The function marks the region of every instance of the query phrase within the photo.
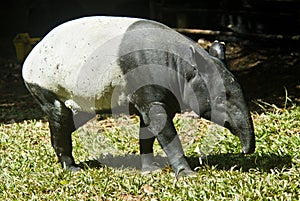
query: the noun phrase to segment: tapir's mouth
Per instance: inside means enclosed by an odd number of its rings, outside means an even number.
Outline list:
[[[245,145],[243,145],[242,152],[244,154],[250,154],[254,153],[255,149],[255,140],[252,140],[252,139]]]
[[[255,149],[244,149],[243,147],[242,152],[244,154],[250,154],[254,153]]]

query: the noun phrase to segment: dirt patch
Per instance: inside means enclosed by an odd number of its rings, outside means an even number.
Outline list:
[[[284,107],[286,102],[286,92],[294,104],[300,104],[300,81],[299,77],[300,73],[300,52],[299,48],[282,47],[278,46],[268,47],[261,45],[242,45],[238,43],[226,43],[227,50],[226,54],[229,68],[236,76],[242,86],[246,98],[252,111],[260,111],[259,106],[254,102],[260,100],[267,103],[276,105],[278,107]],[[21,64],[13,59],[8,59],[0,58],[0,122],[18,121],[26,119],[39,119],[44,117],[39,107],[25,88],[21,75]],[[200,45],[207,49],[212,42],[205,40],[199,40]],[[292,103],[288,101],[289,105]]]

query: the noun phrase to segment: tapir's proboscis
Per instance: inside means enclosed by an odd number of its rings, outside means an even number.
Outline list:
[[[181,143],[173,123],[174,115],[184,110],[194,111],[197,115],[229,129],[235,135],[239,137],[242,147],[242,152],[246,154],[253,153],[255,149],[255,138],[252,120],[240,86],[234,76],[227,68],[225,62],[225,50],[220,49],[223,44],[216,42],[211,47],[210,54],[193,41],[164,25],[150,20],[124,17],[92,16],[77,19],[61,24],[48,33],[33,49],[24,62],[22,74],[27,88],[37,100],[48,119],[51,135],[51,143],[64,169],[75,170],[80,168],[73,159],[71,134],[85,121],[87,114],[105,114],[103,113],[138,115],[140,119],[140,150],[142,167],[143,171],[153,171],[158,169],[154,162],[153,149],[154,140],[157,139],[166,154],[170,164],[177,176],[193,174],[184,154]]]

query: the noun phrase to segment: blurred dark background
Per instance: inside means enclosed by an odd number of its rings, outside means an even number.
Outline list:
[[[15,55],[12,39],[19,33],[27,32],[32,37],[42,37],[51,29],[59,24],[68,20],[84,16],[95,15],[110,15],[139,17],[157,20],[174,28],[192,28],[208,30],[229,31],[242,34],[262,34],[283,35],[286,37],[290,37],[299,35],[300,21],[300,0],[221,0],[217,1],[207,0],[14,0],[6,1],[1,1],[0,14],[0,23],[1,27],[0,38],[0,56],[10,57]]]

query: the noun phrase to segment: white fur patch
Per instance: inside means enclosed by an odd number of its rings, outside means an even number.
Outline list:
[[[61,103],[57,100],[55,100],[54,103],[55,108],[57,113],[60,114],[61,114]]]
[[[100,98],[105,94],[112,90],[114,85],[125,85],[124,80],[122,78],[122,72],[117,62],[118,57],[119,47],[125,32],[129,26],[140,19],[131,18],[109,17],[88,17],[82,18],[65,23],[57,27],[44,37],[42,41],[36,45],[27,58],[23,66],[23,77],[26,82],[39,85],[39,86],[57,93],[61,92],[63,88],[70,94],[81,98],[88,97],[92,101],[82,106],[83,110],[86,106],[91,109],[94,100]],[[67,96],[67,94],[57,94],[62,97]]]
[[[77,114],[77,112],[81,110],[81,108],[74,100],[68,99],[70,100],[67,100],[64,102],[65,106],[72,110],[73,114]]]

